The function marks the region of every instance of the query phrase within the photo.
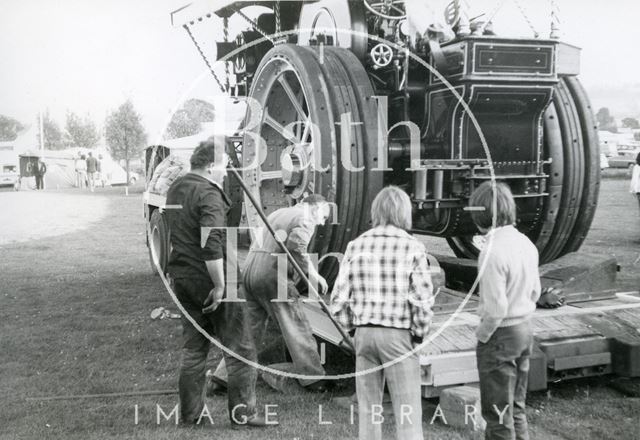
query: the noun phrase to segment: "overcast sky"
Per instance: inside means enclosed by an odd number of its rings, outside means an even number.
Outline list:
[[[89,112],[95,121],[101,126],[107,113],[130,97],[141,115],[151,138],[158,135],[171,111],[206,68],[184,30],[171,27],[169,12],[190,2],[182,0],[2,0],[0,51],[0,114],[12,116],[26,123],[31,123],[40,109],[49,109],[53,117],[63,126],[66,109],[82,114]],[[638,72],[640,65],[638,52],[640,5],[636,0],[559,0],[564,40],[583,47],[581,78],[589,89],[607,85],[619,87],[625,84],[639,83]],[[537,28],[544,35],[548,35],[549,21],[549,0],[521,0]],[[527,30],[527,26],[516,7],[508,1],[504,11],[496,15],[496,26],[501,22],[505,29],[515,28]],[[216,92],[213,81],[204,74],[196,95],[212,94]],[[199,38],[211,40],[217,31],[213,22],[200,24]],[[499,2],[495,0],[471,0],[474,6],[486,5],[490,11]],[[441,0],[433,0],[430,4],[438,5]]]

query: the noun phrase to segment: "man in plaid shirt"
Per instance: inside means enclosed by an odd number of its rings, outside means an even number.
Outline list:
[[[406,231],[411,228],[411,205],[408,195],[398,187],[387,187],[378,194],[372,205],[371,212],[373,227],[348,245],[332,295],[331,308],[336,319],[349,330],[355,330],[356,364],[356,385],[359,409],[359,439],[374,440],[381,438],[382,400],[385,379],[388,386],[393,405],[398,439],[422,439],[420,380],[420,368],[418,354],[414,349],[428,332],[432,315],[433,291],[426,251],[423,245]]]

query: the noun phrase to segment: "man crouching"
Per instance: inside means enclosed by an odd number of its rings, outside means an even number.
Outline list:
[[[190,158],[191,172],[173,182],[167,194],[167,213],[172,249],[167,270],[174,281],[174,290],[177,298],[193,321],[206,332],[213,335],[231,352],[251,361],[256,361],[255,347],[247,321],[246,307],[243,302],[221,302],[225,293],[226,233],[226,218],[230,203],[222,188],[226,172],[225,137],[216,137],[214,141],[210,140],[200,143]],[[206,362],[210,341],[191,322],[187,317],[182,316],[183,344],[179,384],[179,392],[182,423],[200,423],[204,407],[204,391]],[[225,352],[225,357],[229,378],[228,406],[232,423],[254,426],[265,426],[264,419],[256,415],[255,402],[255,387],[257,376],[255,369]],[[238,297],[243,298],[242,289],[238,288]]]

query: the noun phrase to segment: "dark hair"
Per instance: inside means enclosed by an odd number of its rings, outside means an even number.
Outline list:
[[[86,159],[86,156],[85,155],[81,155],[80,158],[82,159]]]
[[[222,157],[224,151],[225,141],[223,136],[215,136],[217,137],[212,137],[200,143],[194,151],[190,159],[191,169],[202,169],[215,162],[217,157],[216,150],[219,150],[218,154]]]
[[[469,201],[469,205],[472,209],[471,214],[472,219],[477,226],[487,230],[493,226],[497,227],[516,224],[516,207],[514,199],[510,189],[506,183],[502,182],[491,182],[488,181],[481,184],[472,194]],[[495,224],[493,223],[494,217],[494,198],[495,200]]]
[[[302,202],[311,205],[316,205],[321,203],[325,203],[327,202],[324,196],[323,196],[319,194],[311,194],[303,199]]]
[[[640,165],[640,152],[639,152],[636,158],[636,164],[639,165]]]

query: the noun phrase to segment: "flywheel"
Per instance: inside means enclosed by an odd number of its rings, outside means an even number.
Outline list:
[[[369,97],[374,94],[367,74],[355,55],[346,49],[334,48],[321,49],[284,44],[275,47],[266,54],[257,70],[250,93],[252,103],[246,117],[243,145],[243,178],[267,215],[278,209],[299,203],[305,196],[314,193],[322,194],[334,207],[329,224],[318,228],[309,251],[322,254],[344,251],[348,242],[369,227],[369,207],[373,198],[382,187],[382,173],[374,171],[377,161],[377,117],[375,104]],[[250,227],[261,227],[262,223],[256,211],[245,196],[247,220]],[[320,266],[323,274],[330,279],[335,275],[336,259],[330,258]]]
[[[525,232],[538,248],[541,263],[549,262],[567,253],[577,251],[586,237],[595,213],[600,185],[599,144],[594,116],[587,96],[578,79],[574,77],[564,77],[555,87],[553,100],[544,114],[544,158],[552,158],[547,171],[548,177],[546,186],[548,195],[543,203],[539,204],[538,215],[539,221],[537,227]],[[479,251],[477,238],[473,236],[461,236],[446,239],[456,255],[463,258],[477,258]]]

